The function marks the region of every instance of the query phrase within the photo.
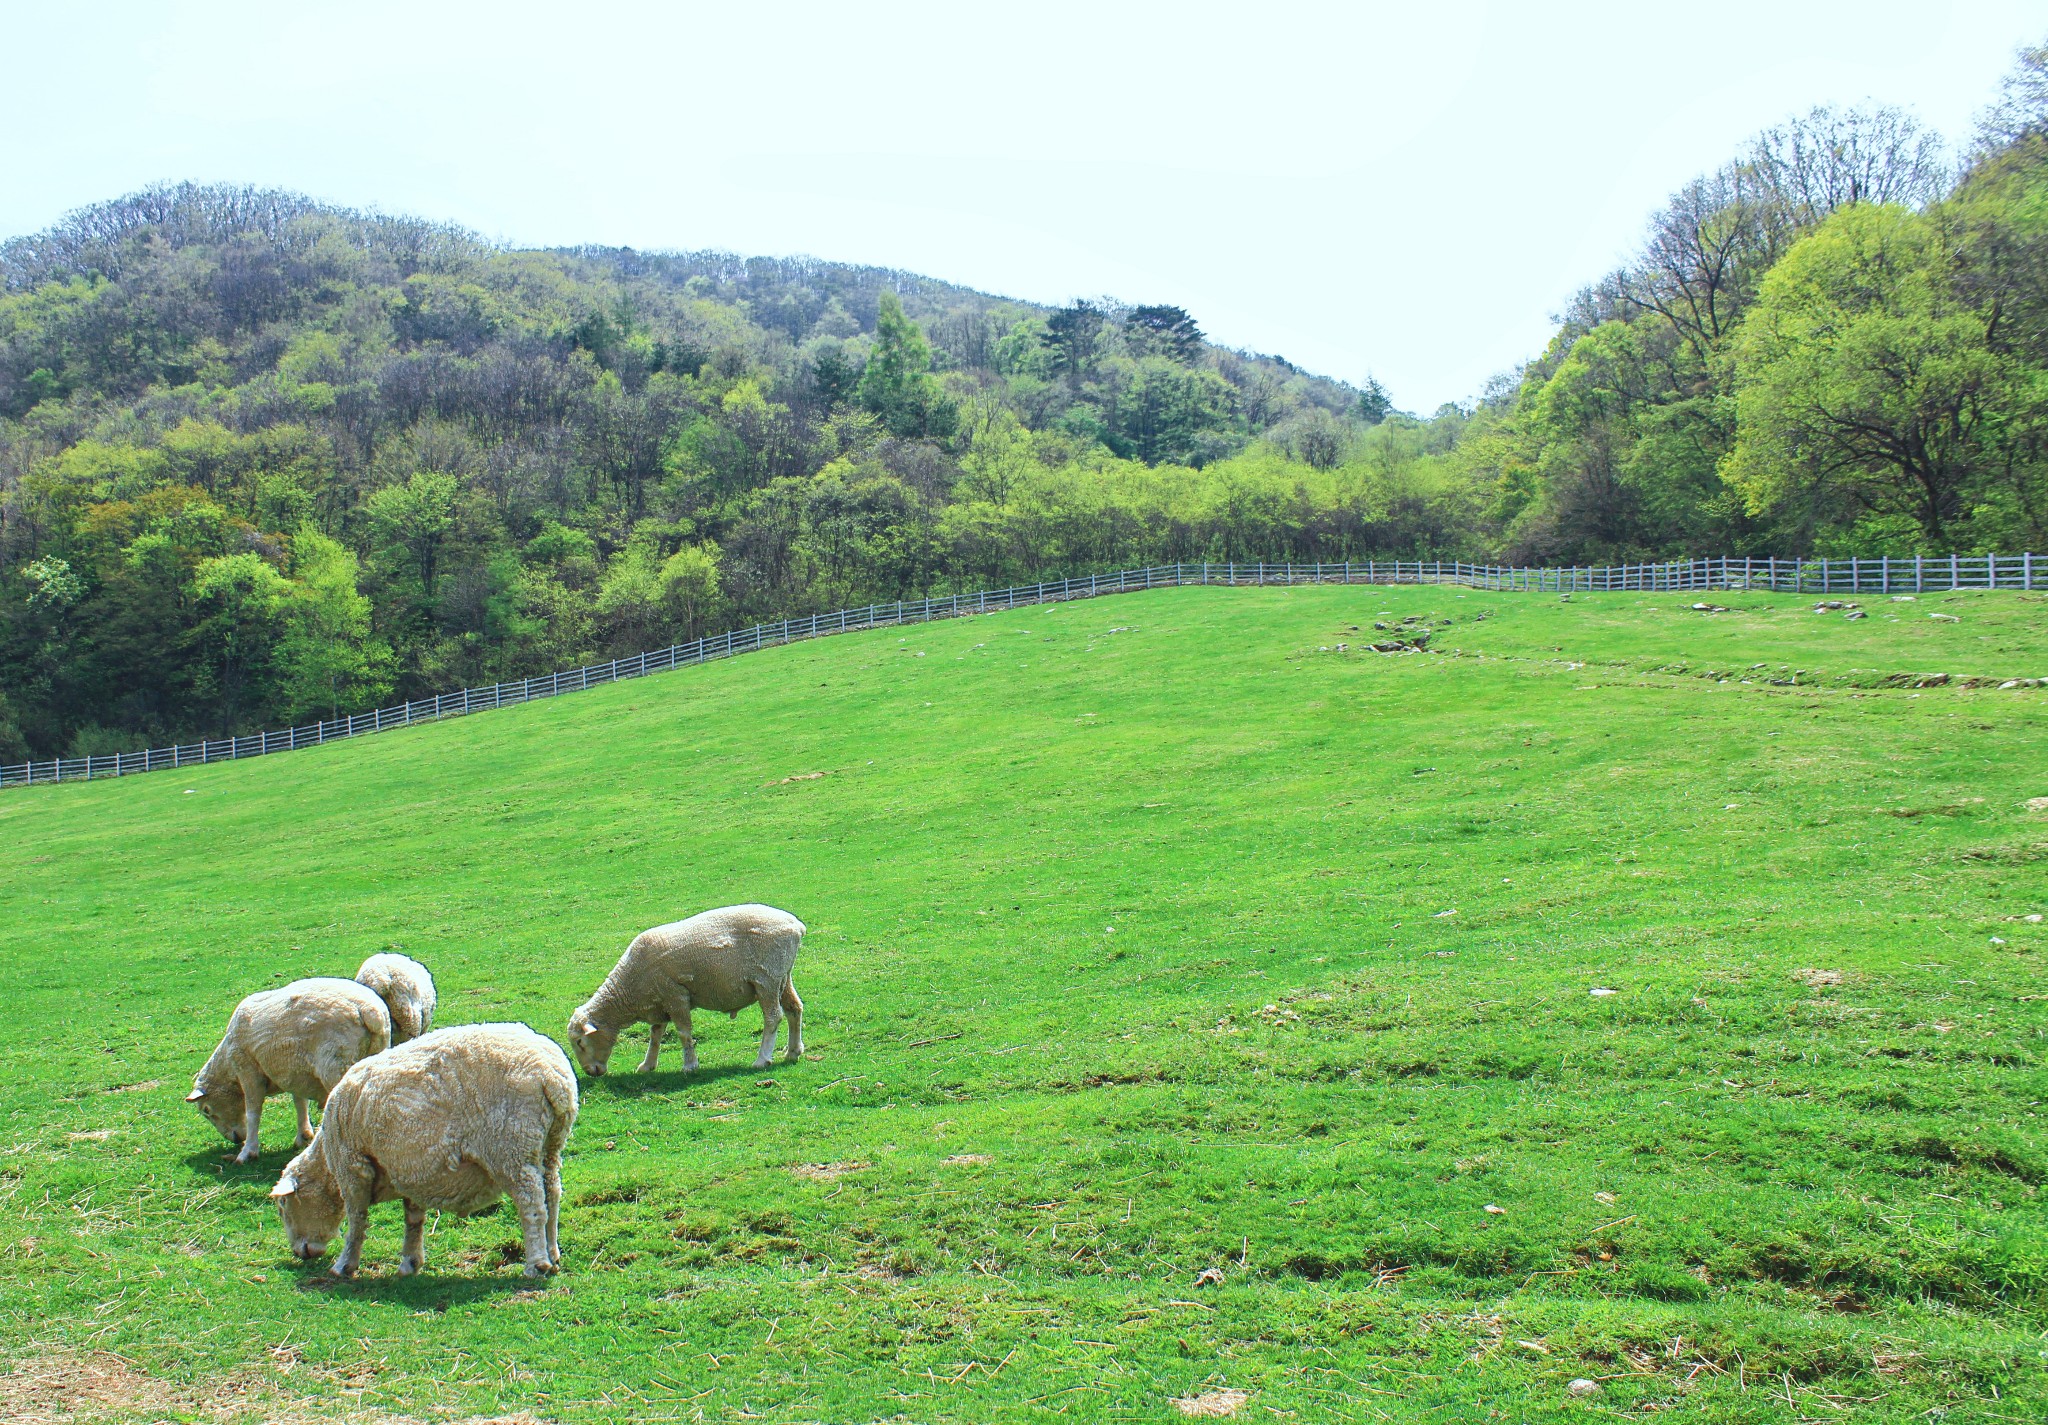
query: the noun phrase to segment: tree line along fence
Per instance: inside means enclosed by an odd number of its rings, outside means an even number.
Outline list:
[[[2048,588],[2048,558],[2023,554],[1829,559],[1710,558],[1605,566],[1521,568],[1438,561],[1258,562],[1182,563],[940,597],[898,601],[760,624],[645,653],[534,678],[463,689],[390,707],[285,729],[118,754],[0,765],[0,788],[129,775],[272,754],[560,695],[827,634],[908,624],[1125,592],[1192,585],[1445,584],[1486,590],[1571,593],[1621,591],[1668,592],[1759,590],[1800,594],[1895,594],[1971,590]]]

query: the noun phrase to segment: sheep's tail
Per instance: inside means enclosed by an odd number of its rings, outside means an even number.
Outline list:
[[[567,1137],[578,1111],[577,1095],[572,1071],[569,1081],[565,1083],[552,1074],[545,1076],[543,1083],[543,1094],[554,1116],[548,1135],[549,1141],[556,1149]]]
[[[365,1033],[365,1042],[369,1045],[368,1054],[381,1053],[390,1047],[395,1019],[387,1005],[385,1018],[381,1023],[364,1008],[358,1008],[358,1019]]]
[[[385,1002],[390,1015],[393,1043],[408,1042],[421,1036],[425,1031],[410,997],[399,994],[394,985],[393,992],[385,997]]]

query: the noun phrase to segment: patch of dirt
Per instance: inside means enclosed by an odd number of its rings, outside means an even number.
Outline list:
[[[274,1384],[249,1367],[201,1386],[182,1385],[155,1377],[121,1356],[103,1351],[86,1353],[57,1352],[15,1365],[0,1381],[0,1395],[5,1401],[5,1419],[15,1425],[73,1425],[121,1419],[182,1420],[213,1422],[273,1422],[277,1425],[309,1425],[323,1421],[347,1421],[365,1425],[412,1425],[405,1417],[366,1413],[316,1413],[277,1398]]]
[[[987,1164],[993,1161],[992,1155],[978,1153],[953,1154],[942,1160],[944,1165],[978,1165]]]
[[[99,1091],[105,1094],[119,1094],[151,1091],[161,1087],[163,1080],[150,1080],[134,1083],[115,1086]]]
[[[840,1162],[799,1164],[790,1166],[789,1171],[797,1178],[814,1181],[833,1181],[847,1174],[867,1169],[872,1165],[864,1159]]]
[[[1885,814],[1904,819],[1913,819],[1933,815],[1948,817],[1959,816],[1985,801],[1983,797],[1973,797],[1959,802],[1936,806],[1884,808]],[[2043,801],[2043,809],[2048,809],[2048,799],[2037,799]]]
[[[106,1351],[79,1353],[58,1351],[17,1363],[0,1375],[0,1416],[11,1425],[92,1425],[120,1420],[175,1420],[224,1425],[426,1425],[419,1417],[348,1408],[337,1402],[326,1408],[280,1396],[277,1380],[258,1367],[244,1367],[204,1384],[186,1385],[157,1378],[125,1358]],[[285,1344],[268,1352],[269,1364],[279,1376],[288,1376],[306,1363],[297,1348]],[[523,1411],[514,1414],[467,1418],[452,1425],[544,1425],[540,1418]],[[306,1368],[320,1378],[360,1387],[365,1366],[353,1369]]]
[[[786,785],[797,782],[822,779],[829,774],[825,772],[820,771],[792,775],[763,785],[768,786],[775,786]]]
[[[2025,804],[2027,810],[2031,812],[2048,812],[2048,796],[2029,798]]]
[[[70,1142],[95,1141],[105,1141],[112,1136],[114,1130],[108,1129],[67,1132],[66,1139]]]
[[[1231,1388],[1204,1392],[1192,1396],[1171,1398],[1171,1404],[1183,1417],[1210,1418],[1225,1418],[1234,1416],[1248,1403],[1250,1396],[1244,1391]]]
[[[1793,977],[1812,988],[1820,988],[1840,985],[1844,981],[1841,972],[1832,970],[1812,968],[1803,968],[1793,972]]]

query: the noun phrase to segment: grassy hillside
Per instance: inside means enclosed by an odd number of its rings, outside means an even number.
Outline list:
[[[1676,595],[1546,596],[1336,588],[1166,591],[818,641],[542,704],[280,758],[0,797],[0,1356],[44,1378],[80,1371],[157,1412],[533,1412],[545,1420],[1175,1418],[1172,1399],[1241,1390],[1244,1418],[1555,1420],[1679,1405],[1699,1419],[2037,1420],[2048,1407],[2042,952],[2048,784],[2040,691],[1880,688],[1884,674],[2048,675],[2043,599],[2012,594],[1872,601],[1861,623],[1761,594],[1707,616]],[[400,945],[438,973],[445,1023],[518,1017],[554,1034],[639,928],[749,898],[802,915],[809,1061],[751,1071],[752,1022],[699,1019],[704,1070],[592,1081],[566,1169],[565,1274],[535,1291],[505,1261],[510,1214],[434,1225],[426,1276],[397,1279],[398,1212],[380,1208],[358,1282],[291,1261],[265,1194],[286,1155],[288,1106],[271,1105],[262,1163],[242,1169],[181,1097],[240,994]],[[1382,657],[1357,645],[1411,615],[1435,630],[1431,653]],[[33,1404],[54,1398],[21,1372],[0,1382]]]

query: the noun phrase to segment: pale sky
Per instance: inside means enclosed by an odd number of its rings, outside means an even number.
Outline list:
[[[284,186],[342,204],[453,221],[510,244],[709,248],[885,264],[1040,303],[1093,294],[1186,306],[1211,337],[1353,381],[1376,372],[1401,407],[1426,412],[1540,351],[1565,300],[1627,256],[1651,210],[1688,177],[1722,163],[1755,131],[1824,101],[1901,103],[1953,139],[1963,137],[2019,45],[2048,37],[2042,0],[1723,0],[1716,4],[1432,3],[1042,3],[1010,7],[917,3],[599,3],[102,3],[87,7],[0,0],[0,121],[8,135],[0,236],[35,231],[71,209],[167,179]]]

